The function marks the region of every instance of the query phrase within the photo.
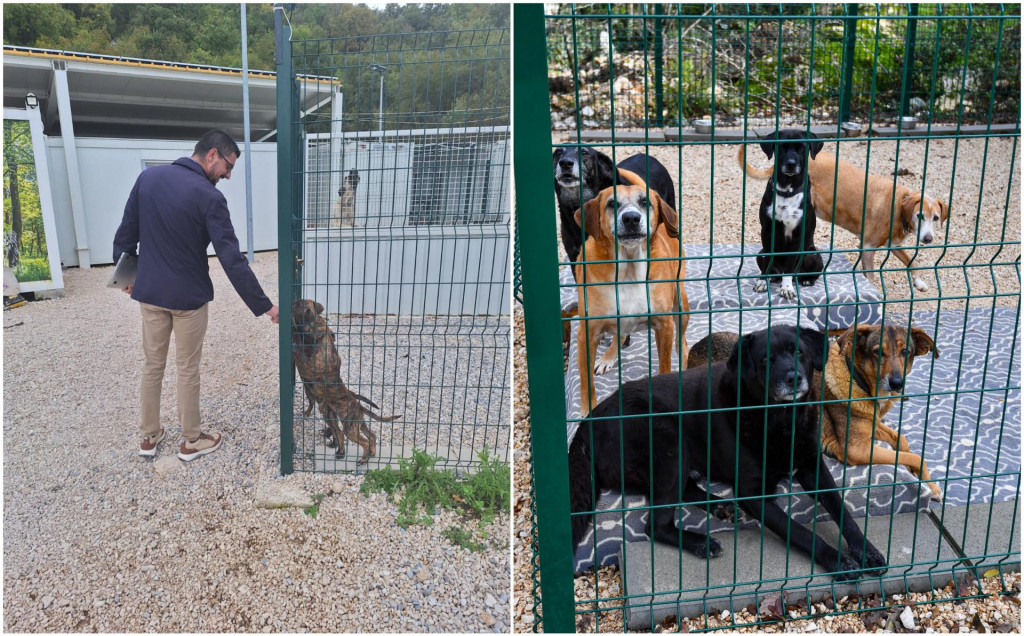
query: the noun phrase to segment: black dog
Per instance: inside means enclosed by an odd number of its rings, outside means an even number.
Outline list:
[[[755,283],[754,292],[766,292],[770,281],[783,280],[779,295],[789,300],[795,300],[798,294],[793,286],[794,274],[801,286],[814,285],[824,268],[823,261],[813,242],[816,222],[811,202],[811,183],[806,180],[807,154],[812,160],[824,146],[813,133],[792,129],[786,129],[773,134],[765,139],[779,139],[779,144],[762,142],[760,146],[769,159],[777,154],[775,175],[768,181],[759,209],[762,249],[756,259],[761,273],[771,275],[769,279],[762,278]]]
[[[585,231],[575,222],[574,213],[586,202],[596,197],[599,192],[613,185],[613,163],[609,157],[601,152],[586,146],[575,148],[556,148],[553,155],[554,181],[560,214],[562,242],[569,260],[575,264],[585,238]],[[637,154],[619,162],[618,167],[633,172],[643,178],[668,206],[675,210],[674,186],[667,169],[655,159],[645,154]],[[628,183],[622,176],[618,176],[617,184]]]
[[[707,535],[676,528],[675,507],[681,503],[719,500],[698,488],[691,470],[706,478],[732,485],[740,508],[784,539],[788,531],[791,544],[809,555],[839,580],[852,580],[864,573],[877,577],[888,568],[884,557],[864,536],[844,503],[824,462],[819,442],[817,405],[807,403],[813,370],[822,370],[827,349],[827,335],[813,330],[781,326],[743,336],[726,362],[714,363],[709,369],[700,367],[624,383],[620,390],[601,402],[577,431],[569,452],[571,510],[575,513],[594,510],[591,470],[599,488],[619,489],[622,478],[628,490],[646,494],[653,492],[652,506],[668,506],[651,510],[645,531],[653,540],[671,544],[708,559],[722,553],[721,543]],[[835,521],[843,520],[841,530],[850,552],[845,555],[790,518],[783,509],[760,496],[773,497],[778,483],[792,472],[803,488],[817,498]],[[573,549],[579,544],[589,524],[589,515],[572,516]],[[729,409],[711,412],[709,424],[707,409]]]

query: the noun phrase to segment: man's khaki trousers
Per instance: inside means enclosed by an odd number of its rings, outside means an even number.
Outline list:
[[[145,360],[141,380],[141,436],[157,436],[160,430],[160,405],[162,384],[171,334],[174,334],[177,371],[177,409],[183,438],[190,441],[198,440],[201,430],[199,406],[200,398],[200,366],[203,344],[208,322],[208,303],[196,310],[170,310],[140,302],[142,321],[142,337]]]

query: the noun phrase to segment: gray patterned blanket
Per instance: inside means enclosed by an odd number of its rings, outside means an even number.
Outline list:
[[[887,422],[907,437],[912,452],[923,454],[945,494],[943,505],[1004,501],[1018,496],[1020,466],[1020,358],[1018,312],[1011,308],[914,312],[913,324],[935,335],[941,358],[918,358],[906,384],[906,398],[889,413]],[[817,328],[841,328],[857,322],[873,323],[881,320],[880,292],[864,278],[853,275],[845,258],[833,260],[829,272],[816,285],[801,291],[802,312],[777,296],[777,286],[773,286],[771,301],[750,289],[754,279],[734,279],[736,270],[746,274],[753,258],[739,258],[739,246],[715,246],[715,257],[732,249],[732,258],[714,259],[710,277],[729,276],[728,280],[706,281],[708,261],[688,260],[686,287],[693,313],[685,336],[691,345],[706,336],[713,321],[714,329],[748,333],[772,324],[797,324]],[[850,466],[825,458],[838,485],[851,488],[843,497],[856,516],[909,512],[929,507],[929,491],[904,466]],[[621,541],[642,540],[646,511],[600,513],[576,555],[577,572],[593,566],[595,560],[602,565],[615,564]],[[653,331],[636,331],[613,371],[594,380],[599,399],[611,394],[621,382],[645,377],[658,366]],[[579,424],[579,380],[576,362],[576,338],[579,322],[572,323],[565,387],[569,418],[568,433],[570,443]],[[775,500],[802,524],[816,516],[812,502],[795,483],[792,494]],[[711,532],[732,529],[735,524],[708,518],[705,512],[687,509],[680,512],[679,523],[687,529],[703,531],[710,521]],[[629,509],[646,505],[645,497],[607,491],[600,493],[598,509]],[[686,246],[688,256],[707,254],[707,246]],[[728,497],[731,489],[712,482],[711,492]],[[884,319],[907,323],[907,316],[888,312]],[[740,526],[757,526],[752,519],[742,518]],[[571,274],[563,267],[562,281],[571,283]],[[612,343],[608,337],[598,350],[598,356]],[[784,482],[777,492],[785,496],[790,486]],[[828,519],[827,512],[817,511],[818,519]]]

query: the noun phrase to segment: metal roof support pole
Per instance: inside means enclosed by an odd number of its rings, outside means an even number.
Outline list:
[[[248,71],[247,47],[246,7],[244,1],[241,5],[241,35],[242,59],[243,109],[244,150],[246,158],[244,162],[245,170],[246,211],[247,229],[247,255],[249,263],[254,262],[254,237],[252,199],[252,158],[250,142],[250,131]]]
[[[341,188],[343,177],[341,173],[343,169],[343,143],[342,134],[343,98],[340,86],[335,86],[332,91],[331,112],[330,158],[331,182],[330,190],[332,202],[335,194]]]
[[[78,264],[80,268],[87,269],[91,267],[91,260],[87,237],[84,203],[81,188],[81,183],[72,118],[69,88],[67,78],[66,62],[55,59],[52,63],[54,72],[53,83],[56,89],[57,104],[70,194]]]

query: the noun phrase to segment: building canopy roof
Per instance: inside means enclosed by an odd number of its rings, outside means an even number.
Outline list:
[[[26,93],[32,93],[38,98],[46,135],[60,135],[55,69],[66,69],[74,133],[76,137],[150,138],[195,140],[210,128],[222,128],[239,142],[243,139],[243,81],[241,69],[117,57],[21,47],[4,46],[3,61],[4,107],[24,108]],[[276,131],[276,73],[249,70],[250,138],[256,141]],[[339,84],[331,78],[306,78],[306,85],[299,91],[302,111],[310,110],[330,99],[330,90]]]

